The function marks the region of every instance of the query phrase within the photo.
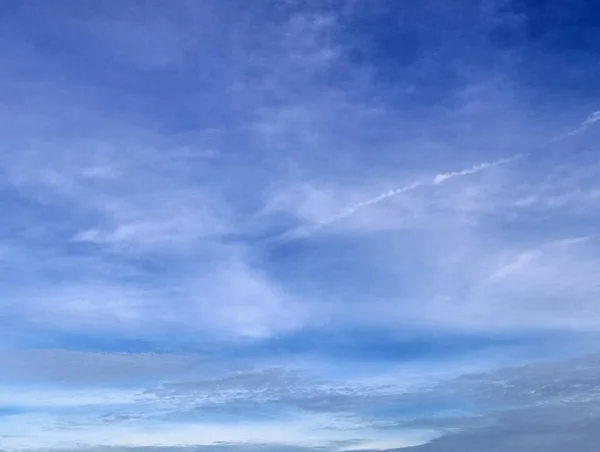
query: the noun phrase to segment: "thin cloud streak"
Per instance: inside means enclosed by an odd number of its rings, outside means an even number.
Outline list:
[[[597,122],[600,121],[600,110],[596,110],[589,115],[581,124],[580,126],[559,136],[554,138],[547,143],[547,145],[553,144],[564,139],[581,134],[587,130]]]
[[[490,168],[511,163],[545,149],[549,145],[570,137],[578,135],[586,131],[593,125],[600,120],[600,110],[593,112],[576,128],[551,140],[539,148],[534,151],[522,154],[516,154],[510,157],[490,162],[483,162],[472,167],[461,170],[438,174],[431,179],[416,181],[399,188],[390,190],[372,198],[355,204],[344,209],[337,214],[327,219],[320,222],[311,228],[308,232],[314,232],[333,223],[351,216],[361,209],[381,202],[391,197],[401,194],[413,191],[426,186],[435,186],[455,178],[475,174]]]
[[[489,168],[510,163],[523,157],[519,154],[509,158],[505,158],[490,162],[484,162],[466,169],[450,172],[437,174],[433,178],[419,181],[413,182],[402,187],[385,192],[375,197],[355,204],[346,208],[336,215],[317,224],[312,230],[313,231],[329,225],[335,222],[353,215],[359,210],[365,207],[379,203],[391,197],[418,189],[422,187],[439,185],[452,179],[459,177],[475,174]]]

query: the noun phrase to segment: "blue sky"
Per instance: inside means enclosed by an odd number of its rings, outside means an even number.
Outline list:
[[[600,11],[591,0],[487,1],[201,1],[107,2],[103,1],[0,1],[0,207],[0,334],[0,451],[185,452],[329,452],[403,449],[410,452],[591,451],[600,430],[600,388],[597,384],[600,275],[600,161],[597,147],[600,137]]]

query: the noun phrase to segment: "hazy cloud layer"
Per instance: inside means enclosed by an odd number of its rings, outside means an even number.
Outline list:
[[[7,4],[0,20],[0,204],[3,210],[0,225],[0,447],[7,450],[188,451],[212,448],[243,450],[383,450],[414,446],[416,451],[523,450],[583,450],[596,441],[596,357],[564,362],[569,355],[596,353],[600,313],[600,237],[598,233],[600,106],[598,12],[593,2],[442,1],[407,2],[347,1],[236,1],[76,2],[62,1]]]

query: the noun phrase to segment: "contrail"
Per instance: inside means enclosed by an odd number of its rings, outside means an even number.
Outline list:
[[[416,181],[399,188],[387,191],[377,196],[350,206],[341,211],[337,214],[327,219],[316,224],[311,230],[316,230],[342,219],[354,215],[358,210],[367,206],[379,203],[386,199],[397,195],[415,190],[422,187],[438,185],[455,178],[477,173],[489,168],[509,163],[524,157],[519,154],[511,157],[489,162],[484,162],[469,168],[457,171],[437,174],[431,178]]]
[[[347,207],[335,215],[327,219],[317,223],[304,232],[313,232],[340,220],[352,216],[359,210],[365,207],[379,203],[391,197],[404,193],[412,191],[425,186],[435,186],[455,178],[478,173],[492,167],[507,164],[528,156],[537,151],[540,151],[549,145],[570,137],[581,134],[594,124],[600,120],[600,109],[591,113],[577,128],[556,137],[538,148],[534,151],[522,154],[517,154],[510,157],[490,162],[484,162],[469,168],[451,172],[438,174],[429,179],[422,180],[413,182],[399,188],[390,190],[372,198],[357,203]]]
[[[552,144],[556,142],[572,136],[578,135],[584,132],[590,127],[597,122],[600,121],[600,110],[598,110],[593,112],[582,122],[580,126],[572,130],[550,140],[546,145]]]

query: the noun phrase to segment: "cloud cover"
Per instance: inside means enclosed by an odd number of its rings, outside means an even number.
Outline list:
[[[3,344],[0,353],[0,446],[6,449],[99,450],[158,447],[302,450],[390,449],[408,445],[424,451],[551,444],[558,452],[568,442],[590,442],[595,415],[594,388],[579,381],[568,395],[535,370],[526,391],[511,387],[479,411],[459,399],[479,400],[485,384],[500,378],[493,368],[593,350],[599,324],[598,286],[598,103],[597,12],[591,2],[577,1],[567,10],[561,2],[464,1],[451,3],[433,0],[417,4],[351,1],[299,2],[188,1],[119,4],[62,1],[9,5],[0,20],[2,67],[0,71],[0,204],[0,301]],[[481,369],[480,386],[454,386],[448,380]],[[551,416],[564,420],[564,437],[541,434]],[[540,420],[527,436],[522,430],[528,415]],[[556,371],[564,385],[571,381],[565,365]],[[526,406],[507,406],[534,390]]]

